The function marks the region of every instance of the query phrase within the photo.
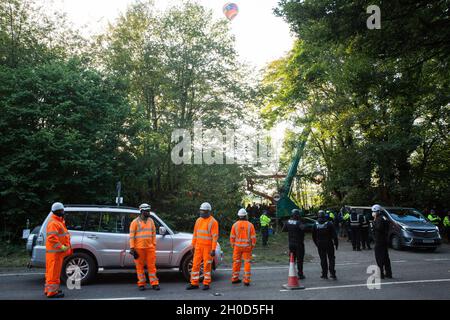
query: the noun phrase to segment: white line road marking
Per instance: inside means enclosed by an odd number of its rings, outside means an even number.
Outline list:
[[[276,269],[289,269],[289,266],[274,266],[272,267],[252,267],[252,270],[259,270]],[[215,269],[218,271],[232,271],[232,269],[230,268],[226,268],[222,269]]]
[[[347,263],[338,263],[334,264],[337,266],[352,265],[358,265],[362,263],[356,262],[349,262]]]
[[[45,273],[17,273],[13,274],[0,274],[0,277],[15,276],[19,276],[36,275],[45,275]]]
[[[146,300],[146,297],[125,297],[123,298],[102,298],[94,299],[78,299],[81,300]]]
[[[450,259],[450,258],[435,258],[431,259],[425,259],[425,261],[449,261]]]
[[[386,285],[410,284],[420,283],[424,283],[445,282],[450,282],[450,279],[432,279],[430,280],[418,280],[406,281],[384,282],[380,282],[381,286]],[[364,287],[368,287],[367,283],[362,284],[346,285],[339,286],[317,287],[306,288],[303,290],[315,290],[336,289],[345,288]],[[286,292],[291,291],[293,290],[289,290],[281,289],[280,292]]]
[[[395,260],[397,261],[392,261],[392,263],[404,263],[409,261],[403,260]]]

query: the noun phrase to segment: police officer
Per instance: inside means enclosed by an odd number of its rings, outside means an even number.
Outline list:
[[[447,236],[447,240],[450,245],[450,210],[448,210],[446,215],[443,221],[444,230]]]
[[[350,220],[350,226],[351,230],[353,251],[361,251],[361,215],[359,214],[353,209],[352,211],[351,209]]]
[[[362,249],[372,250],[371,249],[369,239],[369,229],[370,225],[369,218],[366,214],[362,214],[361,217],[362,220],[360,228],[361,239]]]
[[[269,236],[269,227],[271,220],[269,216],[268,218],[268,211],[266,210],[265,209],[260,217],[260,222],[262,238],[262,244],[263,246],[267,246],[267,244]]]
[[[294,258],[297,262],[298,276],[301,279],[305,279],[303,272],[303,264],[305,252],[304,242],[305,226],[300,220],[301,214],[300,209],[293,209],[291,213],[291,219],[286,222],[283,226],[282,232],[288,232],[289,247],[289,251],[293,254]]]
[[[338,249],[338,240],[336,232],[334,226],[331,222],[327,221],[325,213],[323,210],[320,210],[318,214],[318,220],[314,226],[312,234],[313,240],[318,249],[319,254],[321,262],[322,274],[321,279],[328,279],[328,271],[329,269],[331,278],[336,279],[335,262],[335,252],[334,248]]]
[[[376,204],[372,206],[372,214],[374,218],[373,226],[374,230],[375,243],[375,247],[374,247],[376,263],[380,269],[380,275],[382,279],[387,278],[392,278],[392,273],[389,255],[388,250],[389,241],[388,240],[389,222],[382,214],[382,210],[381,206]]]
[[[346,233],[348,238],[347,241],[351,241],[352,237],[351,236],[350,219],[350,215],[349,210],[347,207],[344,207],[343,213],[344,211],[343,218],[343,227]]]

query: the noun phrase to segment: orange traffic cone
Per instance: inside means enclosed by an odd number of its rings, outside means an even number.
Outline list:
[[[300,285],[298,277],[297,278],[295,263],[293,253],[290,253],[290,263],[288,279],[288,283],[283,285],[284,288],[290,290],[295,290],[304,289],[305,287]]]

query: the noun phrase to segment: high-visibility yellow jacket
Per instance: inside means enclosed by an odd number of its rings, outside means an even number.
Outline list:
[[[145,222],[141,217],[137,217],[137,218],[133,220],[130,226],[130,248],[142,249],[151,248],[156,248],[156,230],[154,222],[151,217],[147,218]]]
[[[269,225],[271,221],[270,217],[266,216],[268,215],[262,214],[260,217],[260,223],[261,227],[264,227]]]
[[[428,216],[428,220],[432,223],[436,225],[438,225],[440,223],[441,219],[439,216],[430,214]]]
[[[449,216],[446,216],[444,219],[443,223],[444,227],[450,227],[450,220]]]
[[[255,247],[256,243],[256,234],[255,229],[253,224],[246,220],[240,220],[233,224],[231,229],[230,238],[230,243],[232,247],[236,247],[247,248]]]

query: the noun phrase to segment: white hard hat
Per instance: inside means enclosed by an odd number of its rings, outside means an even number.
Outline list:
[[[245,209],[241,208],[238,212],[238,216],[240,217],[244,217],[247,216],[247,211]]]
[[[146,211],[151,209],[151,206],[149,204],[145,203],[144,203],[140,205],[139,208],[141,210],[146,210]]]
[[[380,205],[376,204],[372,206],[372,212],[377,212],[382,210],[382,207]]]
[[[64,210],[64,206],[63,204],[59,202],[55,202],[55,204],[54,202],[51,208],[51,211],[54,212],[60,210]]]
[[[204,210],[211,211],[212,209],[211,205],[209,203],[205,202],[206,203],[202,203],[200,207],[200,210]]]

